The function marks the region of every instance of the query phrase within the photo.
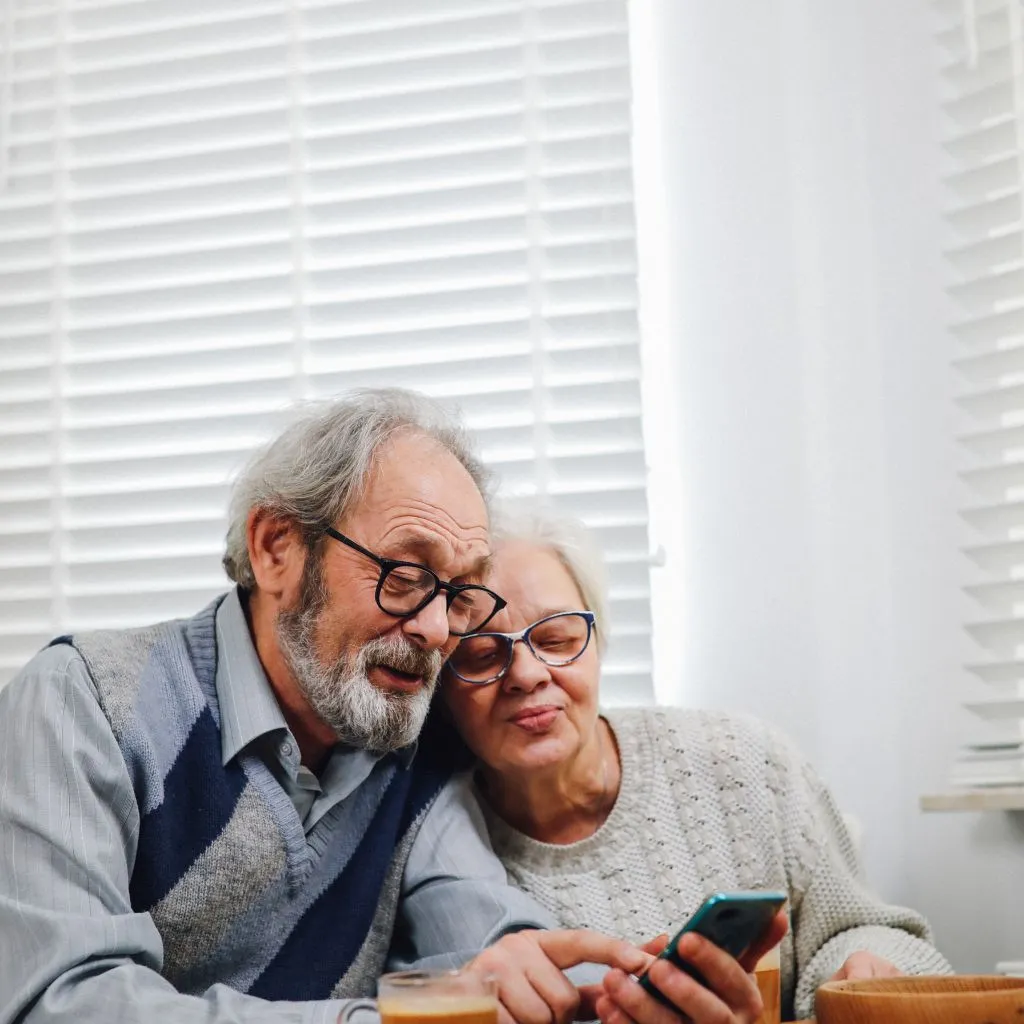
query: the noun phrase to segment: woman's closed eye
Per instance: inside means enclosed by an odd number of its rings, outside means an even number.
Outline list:
[[[579,639],[564,634],[562,635],[549,635],[539,638],[532,638],[534,646],[542,650],[555,652],[566,650],[578,645]]]
[[[480,637],[474,637],[462,642],[456,653],[457,662],[461,667],[479,669],[492,666],[501,666],[505,660],[506,652],[506,646],[502,638]]]

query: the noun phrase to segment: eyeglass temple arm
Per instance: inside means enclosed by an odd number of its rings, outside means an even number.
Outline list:
[[[353,540],[331,527],[326,527],[324,531],[331,537],[370,559],[379,565],[383,565],[385,560],[363,547]]]

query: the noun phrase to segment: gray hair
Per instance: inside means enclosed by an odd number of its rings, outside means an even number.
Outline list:
[[[478,459],[462,426],[438,403],[418,393],[398,388],[358,389],[335,401],[304,407],[298,418],[278,437],[256,453],[233,484],[223,566],[229,578],[248,590],[256,583],[248,551],[246,522],[251,511],[258,508],[295,522],[309,547],[312,551],[326,528],[341,519],[362,495],[378,451],[398,434],[410,432],[432,439],[454,456],[468,471],[487,503],[490,487],[489,473]]]
[[[592,534],[580,520],[562,512],[549,503],[538,499],[515,498],[502,500],[495,509],[491,533],[497,550],[502,544],[518,541],[549,549],[562,564],[579,591],[585,608],[594,612],[597,626],[598,651],[603,655],[606,647],[610,629],[607,577],[603,558]]]

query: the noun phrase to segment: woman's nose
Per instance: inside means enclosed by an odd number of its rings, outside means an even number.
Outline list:
[[[552,680],[548,666],[536,658],[524,642],[518,640],[513,647],[512,662],[502,681],[503,690],[530,692]]]

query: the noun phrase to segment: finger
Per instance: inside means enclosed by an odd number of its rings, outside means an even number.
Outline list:
[[[603,1024],[635,1024],[635,1022],[629,1017],[605,994],[598,1001],[596,1007],[598,1018]]]
[[[640,948],[644,951],[655,956],[661,953],[668,944],[669,940],[669,934],[663,933],[643,944]]]
[[[697,968],[706,981],[708,987],[729,1007],[735,1010],[745,1010],[749,1008],[753,995],[757,994],[756,985],[738,961],[705,937],[692,933],[683,937],[677,947],[680,957]],[[651,981],[662,991],[661,978],[679,969],[667,961],[660,961],[666,967],[651,971]]]
[[[874,977],[878,978],[897,977],[903,974],[897,967],[890,962],[874,954],[864,952],[864,958],[865,966],[867,970],[866,977]]]
[[[640,974],[648,967],[653,958],[650,954],[622,940],[614,939],[599,933],[587,930],[561,930],[536,933],[538,943],[553,964],[562,969],[586,962],[599,963],[633,974]]]
[[[524,972],[535,993],[544,1001],[548,1010],[549,1017],[559,1024],[572,1020],[576,1014],[579,1006],[579,994],[576,988],[559,968],[552,963],[540,949],[535,949],[532,956],[523,963]]]
[[[514,989],[509,991],[499,991],[499,1002],[516,1024],[552,1024],[552,1014],[548,1004],[530,988],[516,985]]]
[[[679,1024],[678,1014],[662,1004],[644,990],[637,982],[620,971],[613,969],[606,974],[604,981],[605,992],[618,1011],[626,1018],[645,1024]],[[698,989],[698,984],[673,968],[678,973],[688,980]],[[677,1003],[680,1009],[687,1013],[686,1007]],[[666,960],[656,962],[670,967]]]
[[[752,970],[761,957],[780,943],[789,930],[789,918],[785,909],[780,909],[773,919],[768,929],[740,958],[740,962],[745,970]]]
[[[512,1016],[502,1003],[499,1000],[498,1011],[498,1024],[516,1024],[516,1022]]]
[[[856,953],[849,957],[841,966],[834,976],[832,980],[856,980],[860,978],[870,977],[870,972],[860,970],[860,959]]]
[[[689,1020],[712,1023],[725,1022],[754,1021],[759,1019],[763,1008],[756,986],[751,982],[752,992],[747,998],[737,1000],[735,1005],[729,1005],[719,992],[700,984],[684,972],[667,961],[660,961],[651,972],[651,978],[661,993]]]
[[[516,1024],[551,1024],[553,1012],[546,999],[536,991],[533,983],[526,971],[521,969],[507,974],[497,973],[498,999]]]
[[[851,954],[836,974],[833,980],[854,980],[878,977],[891,977],[900,976],[901,972],[892,964],[884,959],[866,951],[859,951]]]
[[[869,960],[865,962],[860,953],[853,953],[839,968],[831,980],[857,980],[874,976],[874,970]]]
[[[846,959],[838,971],[827,980],[831,981],[850,981],[856,978],[857,963],[852,956]]]

